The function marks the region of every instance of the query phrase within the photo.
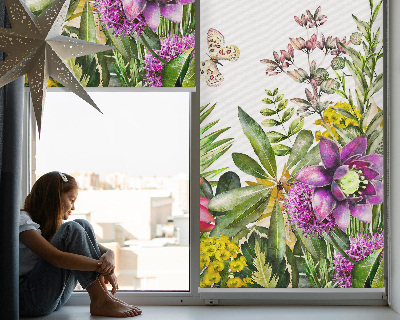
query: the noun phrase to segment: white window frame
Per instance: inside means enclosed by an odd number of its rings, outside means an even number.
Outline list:
[[[132,303],[139,305],[202,305],[206,304],[239,305],[332,305],[340,306],[349,305],[369,306],[374,305],[386,306],[400,314],[400,267],[400,250],[398,245],[400,241],[400,231],[393,229],[400,224],[400,216],[396,214],[390,215],[391,212],[395,213],[400,206],[400,197],[394,196],[400,194],[400,167],[395,165],[390,167],[390,175],[386,180],[389,186],[387,194],[387,215],[385,223],[386,227],[385,247],[386,275],[387,280],[384,290],[378,289],[267,289],[200,289],[199,284],[199,208],[198,204],[199,188],[199,128],[199,92],[191,92],[190,166],[190,292],[160,292],[156,291],[144,292],[133,291],[116,293],[118,297]],[[400,110],[397,105],[400,100],[400,90],[397,89],[400,82],[400,61],[398,52],[400,52],[400,39],[399,35],[400,25],[400,1],[394,0],[384,1],[386,17],[384,22],[386,47],[385,63],[387,74],[385,85],[387,92],[385,99],[388,109],[386,117],[387,133],[386,142],[387,148],[387,172],[389,168],[390,159],[400,159],[400,142],[392,143],[389,137],[396,139],[400,134]],[[27,144],[30,129],[35,125],[30,112],[26,111],[24,121],[24,138],[22,195],[26,194],[30,178],[32,174],[29,170],[29,158],[34,158],[34,145]],[[69,301],[69,305],[78,305],[89,304],[89,296],[83,292],[75,292]],[[98,90],[117,92],[120,88],[86,88],[89,93]],[[153,91],[178,91],[178,88],[158,88]],[[150,88],[135,88],[131,91],[151,91]],[[29,92],[26,88],[24,94],[25,101],[29,101]],[[196,72],[196,83],[199,83],[199,72]],[[391,100],[397,107],[390,109]],[[49,88],[49,91],[65,90]],[[389,43],[389,31],[392,36]],[[197,61],[199,61],[198,52],[196,52]]]

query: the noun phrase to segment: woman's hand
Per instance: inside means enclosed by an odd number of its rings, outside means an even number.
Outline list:
[[[100,264],[96,271],[97,272],[105,276],[111,275],[114,273],[115,265],[114,252],[111,250],[107,250],[100,258],[99,260]]]
[[[113,286],[112,287],[111,293],[114,295],[118,289],[117,277],[116,277],[115,273],[110,274],[112,275],[106,275],[104,276],[104,280],[105,284],[109,283]]]

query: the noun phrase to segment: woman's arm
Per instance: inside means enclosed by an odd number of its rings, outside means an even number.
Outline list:
[[[101,253],[102,255],[99,260],[101,263],[101,267],[100,267],[98,272],[99,272],[105,275],[110,275],[114,273],[115,265],[115,256],[113,251],[112,250],[105,247],[99,243],[98,245]]]
[[[24,244],[36,254],[43,259],[53,265],[60,268],[73,270],[86,271],[96,271],[101,273],[98,268],[101,267],[101,262],[97,260],[81,255],[61,251],[55,247],[43,237],[40,233],[35,230],[28,230],[20,233],[19,238]]]

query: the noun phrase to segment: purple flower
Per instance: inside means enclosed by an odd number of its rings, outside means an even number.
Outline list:
[[[175,35],[162,38],[161,41],[161,49],[156,52],[162,58],[167,61],[171,60],[188,49],[195,46],[195,34],[187,34],[181,38]],[[147,87],[148,86],[162,87],[161,73],[165,65],[157,59],[150,53],[146,51],[142,66],[145,72],[143,79]]]
[[[111,29],[113,34],[119,36],[130,34],[136,34],[140,35],[144,30],[147,25],[145,20],[143,16],[138,16],[134,19],[131,20],[126,17],[121,0],[96,0],[94,5],[102,23],[108,28]]]
[[[123,8],[128,19],[132,21],[136,20],[140,15],[145,19],[148,26],[154,31],[158,28],[160,21],[161,15],[173,22],[180,23],[182,19],[183,11],[182,5],[192,3],[196,0],[122,0]]]
[[[290,220],[297,229],[300,229],[305,236],[314,238],[319,235],[329,234],[335,228],[335,222],[334,218],[329,216],[322,221],[317,220],[312,204],[313,187],[302,183],[297,182],[290,188],[284,206],[284,210],[290,215]]]
[[[355,216],[359,221],[370,223],[372,219],[372,204],[379,204],[383,202],[383,184],[380,180],[383,176],[383,156],[378,154],[373,154],[365,155],[367,147],[367,140],[366,136],[360,136],[350,142],[340,150],[339,145],[334,141],[324,137],[321,137],[319,148],[323,165],[317,165],[304,168],[300,170],[296,178],[299,181],[315,187],[313,195],[313,205],[318,220],[321,221],[330,215],[334,216],[337,226],[343,230],[347,229],[350,219],[350,215]]]
[[[370,255],[374,251],[384,247],[384,238],[382,234],[376,234],[371,236],[359,235],[357,237],[351,238],[350,245],[350,250],[346,250],[346,252],[350,257],[356,261],[359,261]],[[346,259],[338,252],[334,257],[331,267],[334,272],[333,276],[333,280],[335,287],[352,288],[351,276],[351,272],[354,266],[354,264]]]

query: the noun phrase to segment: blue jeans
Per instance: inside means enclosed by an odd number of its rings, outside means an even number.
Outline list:
[[[19,287],[20,294],[19,296],[20,316],[41,316],[49,314],[58,309],[67,302],[76,286],[78,281],[85,290],[89,286],[98,278],[99,274],[93,271],[78,271],[59,268],[54,266],[42,259],[39,259],[35,266],[24,278]],[[99,259],[101,255],[92,226],[86,220],[80,219],[63,223],[52,238],[50,243],[61,251],[83,255],[95,259]]]

